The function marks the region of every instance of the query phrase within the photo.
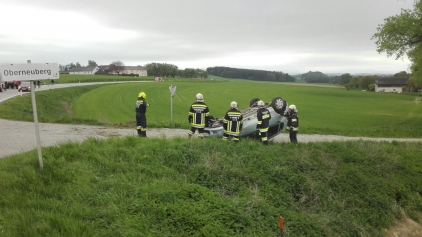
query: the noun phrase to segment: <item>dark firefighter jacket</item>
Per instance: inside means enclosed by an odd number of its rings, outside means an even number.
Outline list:
[[[264,132],[268,131],[269,123],[271,116],[270,112],[267,108],[263,107],[259,107],[257,111],[257,129],[261,130],[260,131],[260,132]]]
[[[291,112],[287,117],[288,120],[286,129],[290,131],[291,132],[297,132],[299,128],[299,118],[296,112]]]
[[[229,110],[225,113],[223,128],[224,126],[225,133],[233,135],[239,135],[241,130],[242,130],[243,124],[243,117],[242,113],[238,110],[234,108],[233,108]]]
[[[192,127],[200,128],[204,128],[206,125],[206,123],[209,119],[209,110],[207,105],[203,102],[197,101],[191,105],[188,118],[189,122],[190,123]]]
[[[150,105],[144,100],[146,99],[140,98],[139,97],[136,103],[136,105],[135,112],[138,113],[146,113],[146,108]]]

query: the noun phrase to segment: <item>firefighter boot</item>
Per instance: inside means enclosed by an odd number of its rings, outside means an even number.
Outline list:
[[[146,132],[147,131],[142,131],[142,137],[147,137]]]

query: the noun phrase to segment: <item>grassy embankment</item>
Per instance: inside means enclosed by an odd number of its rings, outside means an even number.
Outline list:
[[[36,150],[0,160],[0,236],[193,236],[278,236],[278,216],[283,216],[285,220],[285,236],[369,236],[384,236],[386,228],[405,214],[416,219],[422,208],[422,165],[420,143],[379,142],[332,142],[301,144],[275,144],[265,147],[254,141],[243,140],[240,144],[213,139],[141,139],[137,137],[128,137],[105,140],[88,140],[80,144],[70,143],[44,149],[44,170],[39,170]]]
[[[195,95],[199,92],[203,93],[212,115],[218,118],[222,117],[229,107],[231,101],[236,100],[241,109],[248,107],[250,99],[257,97],[269,102],[276,96],[280,96],[290,103],[296,104],[299,110],[300,122],[300,133],[313,134],[326,134],[352,136],[385,137],[401,138],[408,137],[418,138],[422,137],[422,113],[421,94],[397,94],[350,91],[338,88],[307,87],[236,80],[237,81],[224,81],[190,82],[176,81],[153,83],[134,83],[100,86],[69,88],[37,92],[37,99],[38,117],[41,122],[99,124],[130,127],[134,127],[134,105],[138,93],[144,90],[147,94],[147,100],[151,106],[148,110],[147,115],[149,127],[169,127],[188,128],[187,117],[189,106],[195,99]],[[0,118],[33,121],[31,99],[29,93],[25,96],[14,98],[0,104]],[[173,99],[173,123],[170,123],[170,85],[177,86],[176,95]]]
[[[415,219],[422,210],[422,167],[420,143],[374,142],[367,141],[297,144],[275,144],[265,147],[254,141],[243,140],[240,144],[224,143],[218,140],[156,139],[141,140],[136,137],[110,138],[106,141],[91,139],[80,144],[70,143],[44,149],[44,170],[39,170],[36,150],[0,160],[0,234],[7,236],[277,236],[279,215],[285,218],[285,236],[383,236],[383,230],[405,214]],[[259,97],[267,101],[277,94],[298,105],[301,118],[301,132],[317,131],[322,134],[333,132],[341,135],[356,134],[347,125],[362,122],[357,128],[361,135],[372,135],[371,125],[380,136],[390,136],[400,128],[409,134],[397,133],[404,137],[417,137],[420,130],[420,105],[416,102],[418,95],[395,95],[353,92],[336,89],[295,87],[280,85],[267,85],[242,82],[220,83],[178,83],[178,95],[174,99],[174,121],[182,127],[186,118],[186,109],[198,91],[203,93],[214,114],[224,113],[228,104],[234,99],[244,108],[252,97]],[[152,105],[148,112],[150,124],[166,126],[170,122],[160,119],[169,108],[168,83],[146,83],[137,85],[94,86],[37,92],[39,119],[44,122],[130,124],[135,96],[141,90],[145,90]],[[30,96],[24,96],[0,103],[0,116],[7,118],[32,121]],[[88,117],[80,116],[77,107],[83,105],[91,108],[102,107],[110,113],[95,112]],[[124,114],[122,122],[114,122],[114,114]]]

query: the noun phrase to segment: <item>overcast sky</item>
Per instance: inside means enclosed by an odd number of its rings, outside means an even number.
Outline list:
[[[320,71],[324,73],[393,73],[409,70],[409,59],[397,60],[393,57],[387,58],[386,54],[377,54],[375,40],[370,40],[379,24],[383,24],[385,18],[399,14],[402,8],[407,9],[413,8],[413,0],[223,0],[121,0],[117,1],[105,0],[0,0],[0,64],[11,63],[25,63],[29,58],[34,63],[57,63],[65,65],[72,62],[87,65],[88,60],[93,60],[102,66],[118,60],[129,66],[144,65],[152,62],[173,64],[181,68],[202,68],[220,66],[277,71],[293,74],[311,71]]]

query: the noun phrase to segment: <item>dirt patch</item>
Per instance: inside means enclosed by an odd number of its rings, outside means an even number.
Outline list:
[[[74,114],[72,109],[68,102],[62,101],[61,100],[60,104],[65,112],[67,113],[65,114],[72,116]]]
[[[417,222],[406,216],[402,219],[402,220],[398,221],[394,224],[392,228],[386,230],[386,237],[421,237],[422,235],[422,224]],[[422,220],[422,214],[418,215],[419,220]]]

